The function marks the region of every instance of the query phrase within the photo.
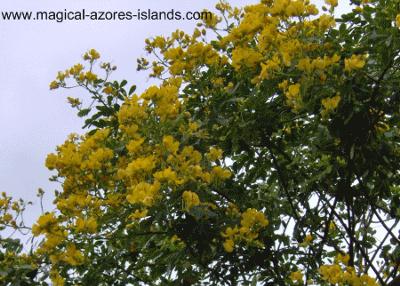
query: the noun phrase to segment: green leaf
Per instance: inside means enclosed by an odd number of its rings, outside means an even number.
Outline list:
[[[76,114],[80,117],[83,117],[87,115],[88,115],[91,110],[92,109],[88,108],[86,109],[82,109]]]
[[[136,89],[136,85],[132,85],[130,89],[129,90],[129,95],[133,94],[134,93]]]

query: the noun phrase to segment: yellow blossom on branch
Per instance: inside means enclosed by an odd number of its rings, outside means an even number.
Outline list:
[[[182,195],[183,203],[184,205],[184,209],[189,210],[194,206],[196,206],[200,204],[200,200],[197,194],[191,191],[184,191]]]
[[[362,69],[365,65],[365,57],[362,55],[353,55],[349,58],[346,58],[345,61],[345,71],[350,72],[353,70],[358,69]]]
[[[292,272],[289,277],[293,282],[298,283],[302,282],[303,280],[303,274],[299,271],[294,271],[296,272]]]

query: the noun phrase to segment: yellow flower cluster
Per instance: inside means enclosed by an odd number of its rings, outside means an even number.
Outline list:
[[[227,179],[231,176],[231,172],[230,171],[219,166],[214,166],[212,169],[211,174],[211,178],[215,181],[223,181]]]
[[[130,192],[127,196],[126,198],[129,203],[134,204],[142,204],[146,206],[150,206],[154,204],[154,203],[157,198],[159,190],[161,185],[158,181],[156,181],[152,184],[150,184],[145,182],[141,182],[137,184],[130,187]]]
[[[349,260],[349,255],[338,254],[335,260],[336,263],[329,265],[323,265],[319,268],[319,272],[321,276],[321,278],[329,283],[336,285],[363,286],[376,286],[380,285],[375,280],[366,274],[358,275],[354,267],[346,266]]]
[[[199,67],[205,64],[212,65],[219,63],[224,59],[213,49],[211,45],[200,42],[196,40],[200,35],[205,33],[205,29],[200,32],[197,28],[192,36],[187,35],[182,31],[177,30],[170,38],[157,37],[152,40],[146,40],[146,50],[150,53],[155,53],[158,48],[166,61],[162,63],[153,62],[153,71],[152,76],[160,76],[164,69],[164,65],[168,64],[168,69],[170,74],[175,76],[180,75],[190,75],[199,69]],[[217,23],[215,22],[206,24],[209,26]],[[218,17],[213,17],[214,22]]]
[[[72,265],[79,265],[72,259],[75,259],[75,254],[78,252],[71,253],[66,256],[66,253],[70,252],[68,249],[59,251],[55,250],[66,241],[68,233],[64,226],[62,226],[60,217],[56,217],[54,213],[47,213],[41,216],[40,216],[36,224],[33,225],[32,230],[33,235],[36,236],[43,234],[45,235],[45,239],[38,249],[36,251],[37,255],[46,254],[50,254],[50,258],[54,257],[53,258],[54,262],[57,263],[60,261],[63,261]],[[77,259],[83,262],[83,257],[81,254]]]
[[[301,108],[302,104],[302,100],[300,92],[300,89],[301,87],[299,83],[295,83],[297,84],[292,84],[288,86],[287,90],[285,91],[286,101],[289,106],[293,108],[293,110],[297,110]]]
[[[99,211],[100,203],[96,198],[89,194],[82,192],[81,194],[77,194],[73,193],[68,195],[69,196],[61,197],[57,198],[57,209],[61,211],[64,214],[73,215],[79,218],[81,214],[86,208],[90,208],[94,214]]]
[[[211,147],[209,151],[206,155],[206,156],[210,161],[214,161],[218,160],[222,158],[223,152],[221,149],[213,147]]]
[[[285,73],[285,69],[296,70],[303,73],[283,94],[286,98],[286,103],[293,111],[298,112],[303,106],[302,95],[306,94],[308,88],[314,86],[316,80],[320,84],[326,81],[330,70],[339,66],[341,59],[331,48],[330,43],[321,43],[315,40],[320,36],[336,25],[332,14],[320,14],[315,5],[305,0],[277,0],[273,1],[262,1],[258,4],[246,6],[243,13],[224,2],[217,5],[217,9],[221,11],[227,18],[239,22],[234,27],[227,29],[227,35],[219,35],[218,40],[211,45],[202,40],[197,39],[206,32],[196,29],[192,36],[181,31],[177,31],[167,38],[159,37],[146,41],[147,45],[146,50],[150,53],[154,53],[159,60],[152,63],[160,71],[167,67],[171,76],[178,76],[184,80],[189,80],[199,72],[211,69],[218,72],[230,67],[238,71],[245,70],[252,78],[251,82],[256,85],[261,84],[266,80],[273,80]],[[213,83],[215,87],[230,93],[235,85],[231,82],[225,83],[221,78],[217,78]],[[331,6],[331,13],[337,4],[337,0],[326,0],[327,4]],[[223,30],[217,21],[211,25],[213,30],[218,31]],[[141,68],[146,68],[147,60],[141,59],[140,64]],[[351,60],[350,66],[357,68],[361,65]],[[205,89],[202,93],[202,97],[213,91]],[[153,75],[160,76],[162,74],[154,71]]]
[[[73,266],[80,265],[84,263],[84,257],[81,251],[77,249],[75,245],[73,244],[71,244],[66,247],[66,250],[64,254],[61,259],[63,261]]]
[[[104,213],[126,213],[127,229],[134,227],[149,216],[166,200],[174,198],[171,202],[174,211],[182,209],[189,212],[191,208],[198,205],[215,208],[214,199],[215,195],[202,191],[212,185],[218,186],[231,176],[230,170],[221,166],[222,151],[216,147],[212,147],[204,155],[189,144],[191,137],[205,136],[198,123],[191,120],[190,116],[181,117],[184,101],[178,97],[183,79],[171,78],[159,86],[151,86],[140,95],[132,94],[125,98],[114,118],[118,121],[118,127],[113,130],[109,128],[102,128],[83,136],[73,134],[61,145],[57,147],[57,152],[47,155],[46,166],[51,170],[57,170],[57,176],[62,182],[63,192],[57,195],[55,200],[59,214],[50,213],[42,216],[34,227],[35,235],[46,234],[39,253],[50,255],[53,264],[66,263],[72,266],[81,265],[84,261],[84,250],[69,238],[75,236],[91,238],[93,234],[105,231],[102,226],[113,217]],[[202,44],[192,45],[188,44],[184,50],[168,48],[165,52],[172,64],[182,60],[186,66],[188,57],[193,57],[193,61],[200,57],[209,60],[211,48]],[[80,74],[85,73],[85,79],[94,81],[95,77],[83,71],[83,66],[77,65],[67,71],[59,74],[56,84],[62,87],[66,78],[72,76],[80,84]],[[160,48],[164,48],[169,45],[165,39],[157,37],[151,44]],[[101,89],[105,94],[113,94],[117,92],[106,82]],[[93,62],[100,56],[90,50],[85,56],[86,60]],[[181,33],[176,33],[173,39],[183,39]],[[61,280],[55,273],[53,281]],[[79,104],[74,99],[71,104]]]
[[[241,214],[240,226],[231,227],[227,227],[225,231],[221,233],[222,237],[226,239],[223,244],[225,251],[229,253],[233,252],[235,244],[241,241],[245,241],[246,243],[255,245],[259,247],[264,246],[261,242],[257,240],[260,231],[267,226],[268,226],[269,222],[263,213],[252,208],[250,208]]]
[[[77,98],[67,97],[67,99],[68,101],[71,106],[72,107],[76,107],[80,105],[81,103],[79,99]]]
[[[335,54],[332,56],[324,56],[323,58],[319,57],[315,58],[316,59],[311,59],[308,57],[303,58],[298,61],[297,68],[302,71],[309,73],[314,72],[312,71],[318,70],[322,71],[333,65],[338,63],[341,57]]]
[[[215,14],[207,10],[203,10],[203,12],[209,13],[209,16],[202,20],[207,28],[215,28],[218,23],[221,22],[221,18],[219,17]]]
[[[57,75],[56,80],[52,81],[49,86],[51,90],[61,87],[66,87],[66,80],[70,78],[76,80],[78,84],[83,85],[87,85],[94,84],[99,79],[98,75],[92,72],[92,68],[94,63],[100,58],[100,54],[94,49],[90,49],[87,53],[84,54],[83,59],[89,62],[90,67],[86,72],[84,66],[79,63],[64,71],[59,71]],[[117,67],[111,67],[110,63],[102,63],[101,68],[108,72],[115,69]],[[111,93],[110,91],[110,87],[108,87],[103,91],[107,94]],[[70,102],[72,106],[78,106],[77,101]]]
[[[53,286],[64,286],[65,284],[65,280],[59,273],[56,268],[54,268],[50,271],[49,275],[51,280],[53,284]]]
[[[97,130],[98,131],[92,135],[83,136],[71,135],[69,139],[62,145],[58,147],[58,154],[49,154],[46,160],[46,166],[51,170],[56,169],[60,175],[65,178],[63,184],[64,191],[74,193],[79,195],[84,191],[95,185],[97,180],[106,184],[110,182],[104,174],[111,166],[111,159],[115,154],[110,148],[106,147],[106,139],[109,135],[110,129]],[[86,193],[81,194],[86,197]]]
[[[329,98],[325,98],[321,100],[321,103],[324,109],[323,109],[321,113],[323,117],[326,117],[328,114],[336,109],[341,99],[340,95],[336,95],[333,97]]]
[[[0,202],[0,229],[3,229],[9,227],[16,229],[19,227],[19,223],[18,225],[17,219],[24,210],[24,201],[20,200],[18,201],[14,201],[12,197],[6,196],[8,195],[4,192],[1,193]]]
[[[83,57],[85,59],[83,60],[88,60],[92,61],[96,60],[100,58],[100,54],[94,49],[90,49],[87,53],[85,53]]]
[[[92,217],[86,219],[79,217],[76,221],[76,223],[75,228],[77,232],[84,232],[95,233],[98,227],[96,219]]]
[[[263,56],[262,55],[262,54],[258,52],[253,49],[244,47],[238,47],[233,51],[232,56],[232,65],[235,69],[239,70],[243,67],[249,68],[253,68],[257,66],[261,61]]]
[[[134,220],[140,219],[146,217],[148,213],[148,210],[146,209],[142,209],[144,210],[135,210],[135,212],[130,215],[129,218],[133,219]]]
[[[48,233],[52,232],[53,228],[56,227],[58,222],[54,214],[55,213],[48,213],[39,217],[37,223],[33,225],[32,230],[33,235],[37,236],[43,233]]]
[[[151,100],[155,105],[155,111],[158,116],[160,116],[161,120],[170,119],[175,118],[179,113],[181,109],[181,103],[178,99],[178,93],[180,85],[180,80],[175,84],[168,84],[163,86],[159,88],[160,87],[153,86],[146,90],[144,94],[140,97],[146,100]]]
[[[153,175],[155,179],[161,182],[166,182],[170,184],[175,184],[179,185],[183,183],[185,181],[182,179],[178,179],[177,174],[174,170],[171,169],[171,167],[169,167],[165,169],[157,172]]]
[[[266,80],[273,80],[275,77],[279,77],[286,68],[296,68],[310,76],[314,74],[319,81],[324,82],[327,77],[328,70],[339,65],[340,57],[336,54],[331,54],[325,46],[318,43],[313,43],[312,38],[325,32],[336,24],[334,18],[330,15],[323,14],[314,19],[309,19],[310,16],[319,14],[316,6],[306,1],[279,0],[275,1],[264,1],[259,4],[247,6],[239,25],[231,30],[220,42],[223,47],[231,45],[233,49],[231,65],[237,70],[250,67],[249,72],[254,74],[252,83],[259,84]],[[297,112],[302,108],[302,94],[299,87],[306,89],[310,85],[308,77],[303,77],[298,81],[286,86],[284,93],[287,105]],[[315,57],[314,55],[317,50],[327,53],[322,57]],[[332,0],[328,2],[332,6],[336,6],[337,2]],[[302,20],[298,22],[293,20],[294,16]],[[282,30],[282,26],[287,27]]]

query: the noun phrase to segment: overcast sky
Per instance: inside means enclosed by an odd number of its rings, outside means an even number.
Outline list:
[[[152,36],[169,34],[179,28],[190,32],[196,24],[192,21],[108,21],[102,22],[80,21],[62,23],[39,21],[4,21],[0,20],[0,189],[15,197],[32,200],[35,204],[26,215],[27,224],[33,223],[41,212],[36,196],[36,191],[40,187],[47,191],[45,209],[50,210],[54,190],[60,186],[47,180],[52,174],[43,166],[47,154],[54,151],[56,146],[63,143],[68,134],[74,132],[81,133],[82,122],[66,102],[66,95],[75,96],[82,94],[78,90],[62,91],[49,91],[48,85],[55,78],[57,71],[65,69],[80,61],[83,53],[93,47],[101,53],[103,61],[110,61],[119,67],[113,76],[114,80],[126,79],[132,84],[137,84],[141,91],[148,84],[146,72],[136,72],[136,59],[144,54],[144,39]],[[190,11],[207,9],[212,10],[217,0],[204,0],[200,1],[190,0],[81,0],[0,0],[0,11],[31,11],[44,10],[48,11],[79,10],[83,8],[89,11],[101,10],[108,11],[125,11],[141,9]],[[235,0],[229,2],[240,6],[257,2],[253,0]],[[348,10],[348,0],[341,2],[339,11]]]

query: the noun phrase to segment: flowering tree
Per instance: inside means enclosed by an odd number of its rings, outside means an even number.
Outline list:
[[[42,240],[29,256],[6,250],[0,258],[24,261],[25,271],[20,275],[31,284],[45,285],[48,277],[57,285],[395,285],[400,258],[398,231],[400,193],[399,184],[399,147],[400,75],[399,71],[400,25],[399,2],[395,0],[353,2],[354,10],[338,19],[332,18],[337,0],[328,0],[322,12],[306,0],[265,0],[240,10],[223,1],[216,5],[219,14],[199,25],[191,35],[178,30],[168,37],[159,36],[145,41],[149,56],[138,60],[138,70],[149,70],[151,77],[159,78],[159,85],[149,87],[139,95],[123,81],[112,81],[108,79],[114,68],[108,62],[98,65],[100,54],[92,49],[84,55],[85,64],[77,64],[58,75],[50,89],[80,87],[87,91],[91,98],[68,98],[69,102],[85,120],[85,135],[73,134],[46,159],[46,166],[56,173],[51,179],[60,183],[62,189],[56,194],[54,211],[44,213],[30,231]],[[2,222],[9,223],[12,219],[5,210]],[[11,276],[7,274],[3,280],[10,284]],[[15,222],[13,228],[23,227]]]

